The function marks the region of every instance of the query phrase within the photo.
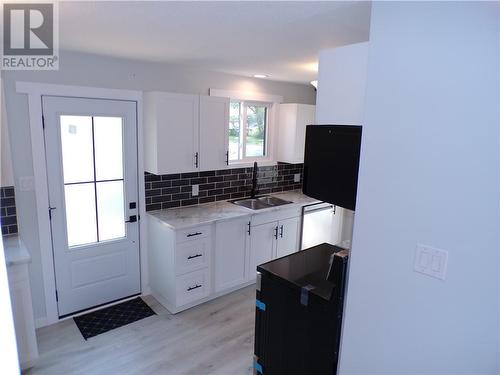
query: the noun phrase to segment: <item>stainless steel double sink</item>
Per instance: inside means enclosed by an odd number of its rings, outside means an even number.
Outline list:
[[[260,196],[260,197],[240,199],[232,201],[230,201],[234,204],[254,210],[258,210],[273,207],[294,203],[293,202],[284,200],[276,197],[270,196]]]

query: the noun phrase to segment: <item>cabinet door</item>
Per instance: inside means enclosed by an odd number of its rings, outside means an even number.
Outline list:
[[[200,166],[201,170],[212,170],[224,168],[228,166],[228,139],[229,109],[230,99],[228,98],[209,96],[200,96]]]
[[[298,241],[299,227],[300,217],[291,218],[279,221],[278,225],[279,229],[279,232],[277,244],[277,258],[282,257],[298,251]]]
[[[305,142],[305,138],[306,126],[310,125],[315,123],[315,106],[313,105],[299,104],[297,109],[295,146],[294,153],[295,151],[294,158],[295,162],[300,162],[301,164],[304,160]]]
[[[244,218],[221,222],[216,223],[215,267],[215,291],[218,292],[241,284],[246,281],[246,241],[249,218]]]
[[[156,117],[157,125],[157,146],[158,168],[159,174],[163,174],[194,171],[198,170],[196,153],[198,152],[199,123],[199,97],[196,95],[187,95],[164,93],[157,93]]]
[[[249,267],[248,271],[249,275],[248,280],[255,280],[256,276],[256,267],[261,264],[269,261],[274,258],[276,242],[276,230],[278,223],[276,222],[269,223],[251,227],[249,254]]]

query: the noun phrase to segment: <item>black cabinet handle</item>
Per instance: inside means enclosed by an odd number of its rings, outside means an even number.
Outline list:
[[[275,229],[275,235],[274,233],[275,239],[278,239],[278,226],[276,226]]]
[[[248,225],[248,230],[247,231],[248,235],[251,235],[251,222],[249,221],[247,225]]]
[[[195,167],[198,168],[199,162],[199,154],[197,151],[195,154]]]
[[[199,257],[203,256],[201,255],[203,254],[198,254],[194,255],[188,256],[187,260],[188,258],[188,260],[193,259]]]
[[[197,233],[193,233],[187,234],[187,237],[191,237],[200,235],[203,233],[199,232],[195,232]]]
[[[202,287],[202,285],[197,284],[197,285],[193,287],[189,287],[187,290],[188,292],[196,289]]]
[[[226,165],[229,165],[229,151],[226,151]]]
[[[283,238],[284,228],[283,224],[282,226],[281,224],[280,231],[280,237]]]

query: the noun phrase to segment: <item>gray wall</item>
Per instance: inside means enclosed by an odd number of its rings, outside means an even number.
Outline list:
[[[312,86],[256,79],[214,72],[191,69],[171,65],[118,59],[70,52],[61,53],[59,71],[47,72],[1,71],[4,80],[5,96],[15,184],[21,176],[32,176],[33,172],[28,115],[27,96],[15,93],[15,81],[26,81],[123,89],[154,90],[193,94],[208,94],[209,88],[253,91],[284,96],[284,102],[295,102],[309,104],[315,104],[315,92]],[[40,253],[38,247],[37,217],[36,217],[34,192],[26,192],[16,191],[16,199],[20,232],[32,256],[31,277],[35,317],[40,318],[46,315],[45,310]]]
[[[499,248],[499,95],[500,81],[499,18],[498,3],[464,2],[373,2],[372,10],[361,163],[339,374],[412,374],[444,375],[449,374],[498,374]],[[413,272],[415,250],[418,242],[449,251],[447,278],[443,281]]]

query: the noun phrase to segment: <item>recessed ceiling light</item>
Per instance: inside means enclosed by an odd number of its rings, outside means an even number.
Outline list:
[[[261,74],[254,74],[253,77],[256,78],[267,78],[268,76],[269,75]]]

